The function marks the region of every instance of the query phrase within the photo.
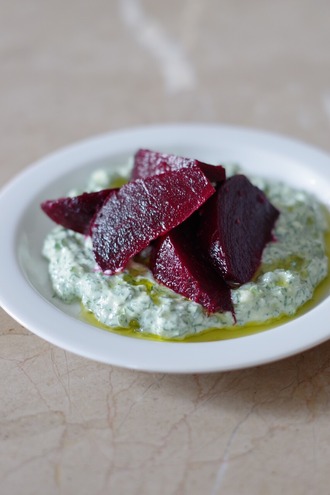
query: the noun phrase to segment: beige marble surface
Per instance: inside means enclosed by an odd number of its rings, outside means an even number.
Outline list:
[[[330,3],[326,0],[281,0],[277,2],[254,0],[169,0],[162,2],[147,0],[20,0],[0,0],[0,181],[1,185],[41,156],[71,142],[106,131],[149,123],[174,122],[213,122],[251,126],[292,136],[330,151]],[[70,494],[89,495],[221,495],[329,494],[330,422],[330,342],[290,359],[256,368],[221,374],[185,376],[140,373],[93,362],[58,349],[31,334],[0,310],[0,495]]]

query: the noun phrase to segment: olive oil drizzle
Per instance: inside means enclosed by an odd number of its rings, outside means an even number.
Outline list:
[[[330,274],[329,269],[327,275],[316,288],[311,299],[299,308],[293,316],[287,316],[287,315],[269,320],[263,323],[252,322],[241,326],[232,326],[221,328],[209,328],[200,333],[181,339],[165,339],[158,336],[141,331],[137,320],[132,320],[129,327],[109,327],[101,323],[95,318],[94,314],[83,307],[81,314],[82,319],[92,325],[124,336],[159,341],[186,343],[191,342],[207,342],[231,339],[248,336],[254,334],[268,330],[296,319],[314,308],[325,299],[330,293]],[[325,234],[326,255],[330,261],[330,212],[326,209],[326,215],[328,224],[328,228]],[[139,283],[145,285],[148,291],[152,291],[152,283],[146,279]],[[295,263],[300,264],[301,260],[288,260],[288,264]],[[154,303],[158,302],[156,296]]]

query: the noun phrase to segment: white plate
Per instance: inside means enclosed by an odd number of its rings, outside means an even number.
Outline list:
[[[83,185],[92,170],[103,165],[114,167],[125,162],[138,148],[143,147],[190,156],[212,163],[233,161],[239,163],[248,171],[265,176],[283,179],[294,186],[314,192],[326,206],[330,206],[330,157],[320,151],[298,142],[266,133],[231,127],[199,125],[169,125],[148,127],[112,133],[79,143],[60,151],[45,158],[26,170],[2,190],[0,197],[0,303],[9,314],[37,335],[54,344],[69,351],[98,361],[124,367],[148,371],[186,373],[232,370],[265,363],[289,356],[321,343],[330,337],[330,298],[328,297],[312,310],[297,319],[270,330],[258,334],[225,341],[198,343],[179,343],[150,341],[117,335],[89,325],[78,318],[79,310],[75,305],[67,306],[54,299],[47,275],[47,264],[41,257],[41,246],[46,233],[52,228],[52,224],[40,210],[39,205],[42,200],[61,196],[72,187]]]

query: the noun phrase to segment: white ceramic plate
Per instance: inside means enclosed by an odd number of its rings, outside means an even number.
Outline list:
[[[2,190],[0,197],[0,304],[10,315],[37,335],[58,346],[74,353],[102,362],[118,366],[147,371],[184,373],[222,371],[242,368],[265,363],[289,356],[321,343],[330,337],[330,298],[328,297],[311,311],[297,319],[273,329],[253,335],[224,341],[199,343],[179,343],[150,341],[117,335],[92,326],[79,320],[79,307],[62,304],[54,298],[47,276],[47,264],[41,257],[41,248],[45,234],[54,226],[40,210],[39,205],[42,200],[62,196],[72,187],[84,185],[91,171],[101,166],[114,167],[125,162],[138,148],[143,147],[190,156],[211,163],[232,161],[240,163],[246,171],[269,177],[280,178],[297,187],[311,191],[317,195],[324,204],[330,206],[330,157],[320,151],[301,143],[267,133],[232,127],[199,125],[170,125],[148,127],[112,133],[79,143],[46,157],[26,170]]]

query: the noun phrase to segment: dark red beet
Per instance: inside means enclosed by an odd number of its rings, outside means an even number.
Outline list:
[[[192,167],[133,181],[125,185],[117,192],[107,199],[96,216],[91,229],[95,258],[101,269],[111,274],[122,270],[133,256],[149,245],[151,241],[164,234],[184,221],[206,201],[216,191],[198,167]]]
[[[89,232],[90,225],[93,218],[104,202],[107,197],[118,189],[108,189],[97,192],[87,193],[74,197],[67,197],[54,200],[50,200],[44,201],[41,205],[42,210],[55,222],[68,229],[87,235]]]
[[[218,187],[216,193],[203,207],[200,212],[200,228],[199,235],[201,244],[212,261],[214,266],[222,275],[227,283],[233,286],[242,284],[250,281],[260,265],[263,249],[272,238],[271,233],[280,212],[270,203],[264,193],[256,187],[243,175],[236,175],[226,181]]]
[[[194,159],[182,157],[171,154],[165,154],[145,149],[141,149],[135,154],[132,175],[132,179],[144,178],[162,173],[195,166],[199,167],[211,182],[223,182],[226,177],[225,169],[220,165],[215,166],[204,163]]]
[[[188,220],[155,241],[153,248],[150,267],[156,280],[181,295],[193,301],[202,305],[208,313],[229,311],[234,314],[230,290],[222,278],[215,270],[211,264],[201,256],[199,247],[194,232],[194,224],[190,221],[194,215],[188,219]]]

